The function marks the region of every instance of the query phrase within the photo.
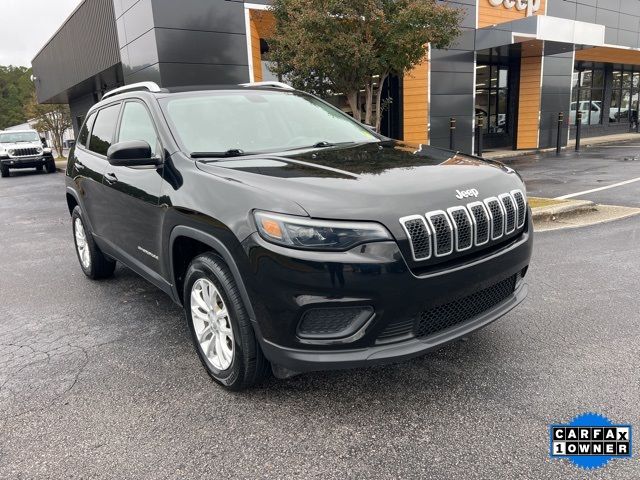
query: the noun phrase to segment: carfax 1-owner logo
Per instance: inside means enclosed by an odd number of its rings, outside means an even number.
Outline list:
[[[602,468],[614,459],[629,459],[632,455],[632,425],[616,425],[606,417],[595,413],[586,413],[576,417],[569,424],[555,424],[549,426],[550,440],[550,456],[555,459],[568,459],[577,466],[586,469]]]

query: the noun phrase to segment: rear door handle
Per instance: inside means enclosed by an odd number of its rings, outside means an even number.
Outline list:
[[[118,182],[117,176],[113,173],[109,172],[104,175],[104,179],[106,183],[110,185],[114,184]]]

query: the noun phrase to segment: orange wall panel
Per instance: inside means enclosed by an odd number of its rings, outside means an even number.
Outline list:
[[[488,26],[507,22],[520,19],[526,17],[526,10],[517,10],[515,6],[509,10],[502,3],[498,6],[494,6],[487,0],[476,0],[479,2],[478,9],[478,27],[481,28]],[[546,11],[546,4],[547,0],[541,0],[541,4],[539,10],[533,14],[537,15],[544,15]]]
[[[539,130],[541,95],[542,55],[542,42],[530,42],[522,45],[521,75],[519,95],[517,139],[516,149],[534,149],[539,147]]]
[[[596,47],[582,50],[576,50],[576,61],[591,61],[607,63],[620,63],[634,65],[640,65],[640,52],[638,51],[612,48],[608,47]]]
[[[427,143],[428,139],[429,117],[429,94],[428,90],[429,72],[430,67],[428,60],[425,60],[403,76],[403,127],[404,141],[411,143]]]

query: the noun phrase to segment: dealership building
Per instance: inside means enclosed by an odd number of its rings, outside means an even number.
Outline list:
[[[628,132],[637,123],[640,88],[640,0],[454,0],[442,2],[463,10],[462,34],[449,50],[431,49],[423,63],[401,77],[394,77],[388,82],[387,95],[394,100],[384,116],[383,134],[413,142],[449,147],[450,118],[456,118],[455,148],[469,153],[475,149],[477,123],[482,123],[483,144],[490,149],[534,149],[555,146],[559,113],[564,113],[565,123],[560,139],[563,145],[574,135],[577,112],[582,112],[582,136],[599,136]],[[131,0],[84,0],[32,61],[38,98],[44,103],[70,103],[76,132],[88,109],[112,88],[141,81],[153,81],[163,86],[234,84],[272,79],[267,60],[269,35],[275,23],[268,9],[269,0]]]

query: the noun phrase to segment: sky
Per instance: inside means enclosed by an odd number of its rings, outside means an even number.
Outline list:
[[[0,65],[31,66],[31,61],[36,54],[45,44],[82,0],[0,0]]]

